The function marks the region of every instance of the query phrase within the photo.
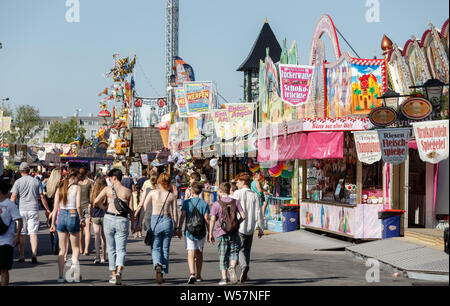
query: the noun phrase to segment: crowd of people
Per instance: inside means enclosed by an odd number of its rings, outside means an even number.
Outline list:
[[[20,176],[6,172],[0,181],[0,267],[2,286],[8,285],[14,256],[14,248],[18,245],[20,256],[17,263],[25,262],[26,236],[30,239],[32,257],[30,262],[38,264],[39,209],[44,208],[53,253],[58,256],[58,283],[82,280],[82,269],[79,262],[80,255],[90,256],[91,229],[93,229],[95,255],[94,264],[108,263],[111,274],[109,282],[116,285],[121,285],[126,262],[127,242],[130,234],[137,238],[144,238],[146,244],[150,246],[157,284],[164,284],[164,278],[169,272],[171,241],[173,237],[184,238],[189,272],[188,285],[202,281],[203,252],[206,243],[217,244],[221,278],[219,285],[245,283],[248,279],[253,238],[256,228],[260,239],[264,233],[264,190],[258,177],[253,178],[250,173],[239,173],[233,183],[221,183],[218,187],[218,200],[210,206],[203,199],[204,184],[199,173],[194,171],[188,177],[181,171],[171,177],[167,172],[158,173],[157,169],[149,170],[144,177],[137,180],[118,169],[112,169],[104,174],[100,171],[95,174],[89,172],[84,168],[54,169],[49,173],[33,172],[27,163],[22,163],[19,168]],[[63,272],[67,262],[71,263],[70,274]],[[241,274],[238,280],[236,267],[240,264]],[[181,202],[181,209],[176,205]],[[66,279],[69,274],[72,280]]]

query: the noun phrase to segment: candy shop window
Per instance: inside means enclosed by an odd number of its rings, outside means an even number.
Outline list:
[[[344,144],[343,159],[308,160],[306,163],[307,171],[307,175],[306,198],[312,201],[318,201],[333,202],[349,204],[355,204],[356,200],[356,180],[357,158],[353,137],[351,133],[345,133]]]

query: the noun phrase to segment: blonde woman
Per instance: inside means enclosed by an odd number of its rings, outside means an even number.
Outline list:
[[[53,211],[54,207],[54,203],[56,191],[60,184],[61,183],[62,173],[60,168],[53,169],[47,182],[44,189],[44,197],[45,195],[50,210]],[[50,237],[52,249],[53,254],[58,255],[58,237],[56,233],[50,232]],[[50,226],[52,219],[52,213],[47,222],[47,226]]]
[[[51,229],[52,232],[58,231],[59,248],[60,248],[58,259],[59,269],[59,275],[58,282],[62,283],[66,281],[63,275],[65,262],[64,257],[68,243],[69,237],[72,248],[72,271],[74,271],[73,280],[77,281],[81,281],[81,275],[79,274],[80,234],[81,225],[84,225],[84,221],[81,206],[81,190],[78,185],[79,173],[78,169],[70,169],[68,175],[56,192],[53,213],[52,213],[54,217],[59,209],[60,209],[57,226],[55,226],[55,219],[53,216]]]

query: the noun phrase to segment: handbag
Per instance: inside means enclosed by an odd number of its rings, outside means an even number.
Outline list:
[[[124,217],[128,217],[129,214],[131,214],[131,210],[129,207],[125,202],[120,199],[119,199],[113,186],[111,186],[114,197],[114,202],[116,210],[118,211],[120,215]]]
[[[152,231],[150,227],[149,229],[144,240],[145,245],[150,246],[152,246],[154,237],[154,232],[160,220],[165,207],[165,205],[170,194],[170,190],[164,202],[163,206],[159,215],[156,223]]]

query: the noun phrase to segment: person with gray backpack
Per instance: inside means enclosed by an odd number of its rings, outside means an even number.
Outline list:
[[[181,229],[184,222],[186,219],[185,234],[185,246],[188,251],[188,264],[190,272],[190,276],[188,280],[188,284],[193,284],[196,282],[202,282],[201,274],[203,262],[203,250],[207,235],[207,231],[209,228],[209,215],[210,211],[209,206],[204,200],[200,199],[200,195],[203,190],[204,185],[198,182],[194,182],[192,185],[192,197],[184,202],[181,211],[182,213],[179,222],[178,229]],[[181,238],[181,230],[178,230],[178,237]]]

